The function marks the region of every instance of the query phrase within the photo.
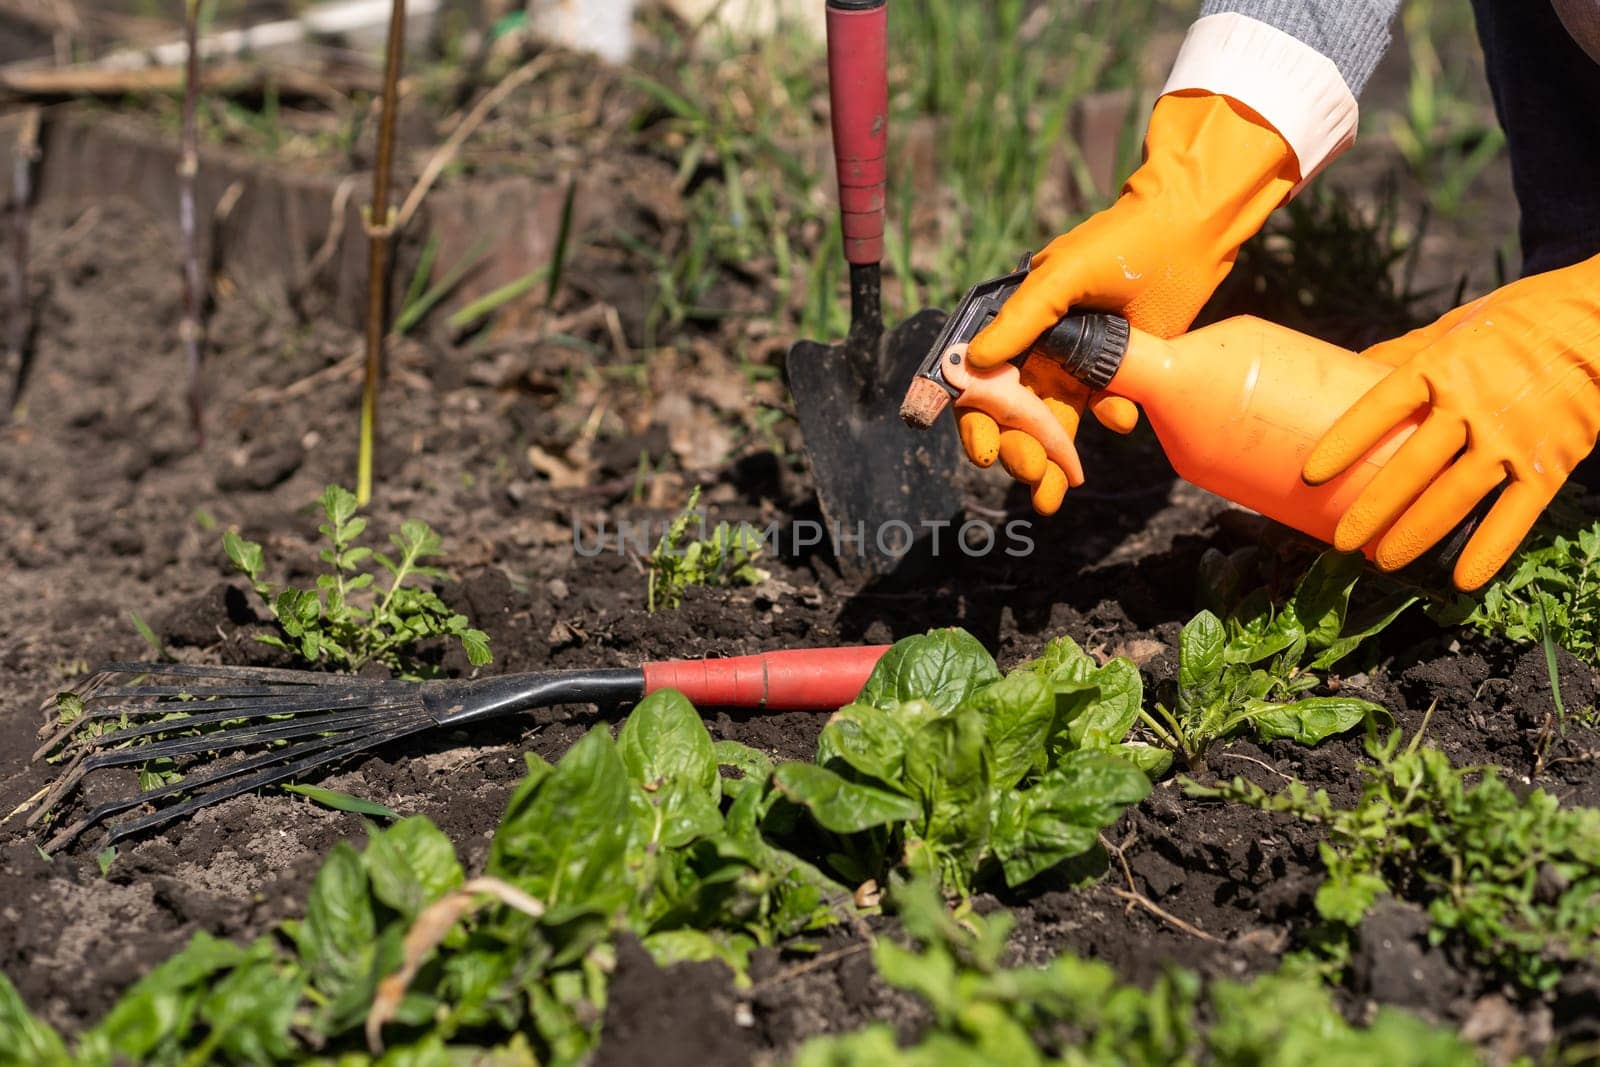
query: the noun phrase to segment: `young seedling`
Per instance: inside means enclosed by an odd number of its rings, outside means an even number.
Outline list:
[[[327,521],[318,528],[330,544],[319,555],[330,571],[316,578],[316,589],[275,588],[263,578],[264,556],[261,546],[229,531],[222,540],[229,558],[250,580],[255,591],[267,604],[283,633],[260,635],[257,640],[293,652],[312,664],[325,662],[353,673],[369,663],[381,663],[403,677],[416,677],[419,669],[409,656],[411,645],[425,637],[444,636],[457,639],[474,667],[492,662],[487,633],[471,627],[466,616],[450,610],[434,592],[413,583],[447,576],[422,561],[438,555],[443,541],[424,521],[407,519],[390,538],[399,553],[393,557],[356,543],[366,529],[367,519],[358,516],[355,495],[338,486],[328,486],[320,500]],[[383,571],[365,569],[374,560]],[[386,572],[386,588],[378,582]]]
[[[1485,107],[1475,106],[1463,97],[1458,72],[1443,64],[1431,32],[1439,14],[1431,0],[1408,5],[1403,17],[1411,64],[1405,114],[1389,116],[1392,141],[1423,188],[1429,191],[1431,203],[1445,216],[1459,214],[1468,189],[1506,146],[1504,132],[1488,119]]]
[[[703,516],[696,510],[701,491],[698,485],[692,492],[684,510],[671,522],[649,558],[649,575],[647,591],[647,610],[653,614],[659,609],[674,609],[680,605],[685,591],[694,586],[755,585],[766,579],[769,573],[754,565],[764,546],[760,532],[744,522],[734,526],[722,521],[706,538],[685,542],[691,525],[698,523],[704,529]]]

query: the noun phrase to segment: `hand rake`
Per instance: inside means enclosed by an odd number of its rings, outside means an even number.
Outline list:
[[[536,672],[473,680],[407,682],[268,668],[133,662],[102,665],[74,694],[82,701],[81,712],[66,722],[40,730],[47,737],[33,756],[67,763],[27,821],[32,827],[57,808],[93,772],[111,768],[155,771],[162,783],[98,805],[53,833],[43,848],[54,852],[112,816],[142,808],[143,813],[109,826],[107,844],[187,816],[203,807],[308,773],[395,740],[433,728],[454,727],[555,705],[592,703],[610,708],[667,688],[679,690],[698,706],[779,710],[830,709],[852,702],[887,645],[781,651],[722,659],[645,663],[642,667]]]

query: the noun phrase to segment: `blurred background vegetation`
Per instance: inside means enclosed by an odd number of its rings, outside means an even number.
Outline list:
[[[973,281],[994,274],[1115,197],[1117,182],[1137,161],[1144,120],[1186,26],[1198,11],[1198,0],[895,0],[892,9],[893,154],[889,259],[891,311],[949,304]],[[1389,322],[1422,299],[1430,312],[1460,293],[1485,289],[1514,268],[1514,224],[1500,136],[1483,79],[1469,4],[1444,0],[1408,0],[1394,28],[1396,42],[1365,96],[1359,145],[1284,212],[1245,256],[1223,304],[1240,311],[1254,296],[1302,326],[1353,318]],[[771,281],[770,316],[799,336],[837,336],[843,329],[842,278],[827,151],[825,63],[810,26],[789,25],[754,41],[648,7],[640,12],[639,52],[626,70],[585,69],[592,79],[615,78],[640,95],[631,131],[646,151],[670,148],[686,212],[684,237],[666,247],[632,249],[656,288],[651,330],[671,332],[686,322],[730,313],[715,303],[722,272],[761,273]],[[319,123],[314,137],[289,126],[271,93],[255,104],[212,100],[205,123],[213,139],[249,143],[276,154],[355,155],[370,107],[358,99],[341,123]],[[445,8],[429,60],[413,64],[414,79],[438,105],[471,97],[462,79],[490,85],[524,53],[465,45],[481,10]],[[304,4],[214,0],[206,17],[215,25],[285,14]],[[153,19],[169,13],[161,0],[122,0],[132,13]],[[527,116],[559,128],[571,113]],[[474,154],[466,151],[454,170],[471,172]],[[500,35],[516,29],[502,17]]]
[[[844,283],[827,128],[826,64],[814,25],[786,24],[755,38],[648,3],[638,11],[636,55],[625,67],[555,55],[450,157],[439,184],[522,174],[568,195],[557,250],[534,274],[474,287],[481,242],[509,239],[493,231],[452,243],[416,234],[393,314],[399,333],[444,329],[453,342],[527,324],[527,308],[560,309],[593,297],[601,274],[626,279],[605,297],[622,308],[619,346],[564,335],[540,339],[592,354],[610,380],[644,377],[650,353],[710,339],[754,381],[776,378],[783,348],[796,337],[840,338],[847,327]],[[891,322],[924,306],[948,306],[972,283],[1000,272],[1115,197],[1121,179],[1137,162],[1145,119],[1199,0],[892,0],[892,163],[885,296]],[[1356,348],[1395,334],[1515,275],[1515,216],[1501,136],[1490,105],[1468,3],[1409,0],[1394,27],[1395,42],[1363,99],[1360,141],[1241,252],[1238,267],[1201,320],[1248,311]],[[431,33],[411,42],[397,184],[402,196],[464,112],[510,74],[547,52],[516,5],[484,0],[444,0]],[[260,94],[207,96],[200,111],[204,139],[316,172],[360,174],[371,167],[375,101],[361,90],[315,107],[289,106],[270,85]],[[293,16],[307,5],[299,0],[212,0],[201,9],[206,29]],[[100,105],[142,111],[176,136],[180,101],[161,95]],[[166,0],[113,0],[100,6],[124,19],[172,22]],[[593,200],[645,202],[642,213]]]

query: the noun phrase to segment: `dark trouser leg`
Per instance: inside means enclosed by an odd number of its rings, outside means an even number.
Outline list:
[[[1600,67],[1569,36],[1548,0],[1472,0],[1497,114],[1507,136],[1515,192],[1521,209],[1520,231],[1524,274],[1542,273],[1600,254]]]
[[[1600,254],[1600,67],[1570,38],[1549,0],[1472,0],[1497,114],[1507,137],[1514,187],[1520,209],[1520,237],[1524,275],[1554,270]],[[1573,479],[1592,491],[1600,491],[1600,456],[1592,454],[1574,471]]]

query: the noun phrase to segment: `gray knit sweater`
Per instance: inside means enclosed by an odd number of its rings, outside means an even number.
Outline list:
[[[1389,25],[1402,0],[1205,0],[1201,16],[1235,13],[1263,22],[1296,38],[1332,60],[1353,95],[1359,96],[1377,63],[1390,45]]]

